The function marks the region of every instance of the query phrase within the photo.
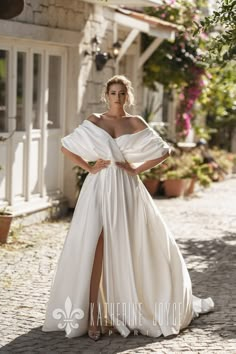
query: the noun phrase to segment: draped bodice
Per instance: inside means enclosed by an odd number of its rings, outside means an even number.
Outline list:
[[[106,131],[95,124],[88,120],[84,120],[72,133],[62,138],[62,143],[65,148],[87,161],[95,161],[99,158],[106,159],[113,161],[123,161],[127,160],[131,163],[139,163],[158,158],[166,154],[166,153],[170,148],[168,144],[163,140],[155,130],[150,127],[145,128],[139,132],[128,134],[124,134],[116,138],[114,138]]]

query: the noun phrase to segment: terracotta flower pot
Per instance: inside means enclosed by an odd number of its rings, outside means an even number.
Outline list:
[[[156,194],[159,184],[159,180],[155,179],[145,179],[143,182],[146,188],[152,197],[153,196]]]
[[[6,243],[7,241],[8,234],[10,229],[10,227],[13,217],[13,215],[9,214],[3,214],[5,215],[0,215],[0,243]]]
[[[184,179],[168,179],[164,181],[164,185],[165,195],[168,197],[178,197],[184,195],[185,183],[186,183]]]

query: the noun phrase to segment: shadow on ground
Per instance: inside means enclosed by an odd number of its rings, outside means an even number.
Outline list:
[[[208,328],[212,334],[223,337],[226,339],[236,338],[236,293],[235,289],[236,279],[236,233],[226,231],[222,233],[222,238],[200,241],[196,239],[184,240],[178,240],[178,244],[183,254],[188,267],[193,286],[193,295],[200,297],[212,297],[215,304],[214,312],[207,315],[203,315],[194,320],[189,327],[194,330],[194,328]]]
[[[41,331],[41,327],[33,329],[27,333],[18,337],[12,342],[0,349],[1,353],[14,353],[18,352],[27,353],[33,353],[37,352],[48,353],[52,352],[55,353],[74,353],[93,354],[97,353],[108,354],[116,353],[137,348],[141,346],[142,347],[156,341],[156,339],[139,335],[131,335],[125,339],[118,334],[104,335],[99,341],[95,342],[86,336],[67,339],[63,332],[56,332],[46,333]],[[157,338],[159,342],[168,340],[161,337]]]
[[[193,294],[200,297],[206,297],[211,296],[215,303],[215,308],[214,312],[200,316],[194,320],[188,328],[184,330],[175,338],[152,338],[139,335],[130,335],[126,339],[117,334],[107,335],[103,336],[98,342],[94,342],[86,336],[68,339],[63,332],[42,332],[41,327],[34,328],[28,332],[18,337],[14,340],[0,349],[1,353],[57,353],[84,353],[91,354],[100,353],[109,354],[122,352],[128,350],[136,350],[141,353],[141,350],[152,343],[158,343],[164,347],[167,342],[169,350],[171,342],[177,351],[178,342],[174,340],[182,338],[191,346],[191,335],[196,337],[201,343],[201,335],[207,335],[216,341],[220,337],[225,340],[235,338],[236,334],[235,316],[236,302],[236,296],[234,288],[234,284],[236,284],[236,234],[225,232],[221,239],[205,240],[198,240],[192,239],[188,240],[178,239],[178,243],[182,251],[189,270],[193,285]]]

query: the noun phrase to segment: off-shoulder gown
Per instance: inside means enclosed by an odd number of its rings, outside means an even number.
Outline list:
[[[96,247],[100,233],[103,229],[104,241],[103,264],[98,298],[99,314],[102,324],[110,323],[124,338],[133,330],[150,337],[166,336],[179,333],[180,329],[186,328],[194,317],[212,310],[214,306],[212,298],[200,299],[192,294],[192,285],[186,265],[173,236],[154,202],[138,176],[131,176],[115,164],[116,161],[127,161],[131,163],[140,163],[161,157],[169,150],[168,144],[150,127],[133,134],[125,134],[116,138],[112,137],[104,130],[87,119],[70,134],[62,139],[62,146],[88,161],[95,161],[100,158],[111,160],[111,165],[95,174],[88,174],[81,190],[66,239],[54,273],[44,324],[42,330],[46,332],[63,330],[68,338],[85,335],[88,329],[90,283]]]

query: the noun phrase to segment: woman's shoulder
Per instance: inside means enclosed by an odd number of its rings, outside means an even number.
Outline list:
[[[93,113],[84,120],[88,120],[94,123],[96,123],[96,121],[100,118],[100,114],[98,113]]]
[[[148,126],[147,122],[144,119],[144,118],[138,115],[131,115],[130,117],[132,120],[133,125],[137,130],[147,128]]]

